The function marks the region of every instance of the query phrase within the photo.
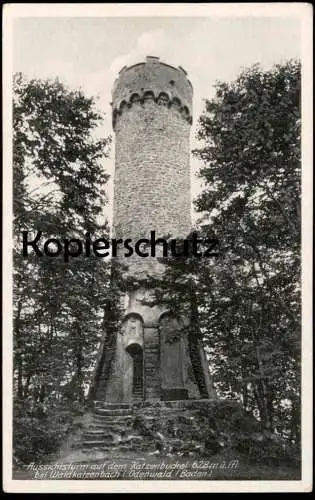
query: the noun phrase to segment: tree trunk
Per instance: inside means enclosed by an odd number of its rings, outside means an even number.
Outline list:
[[[22,345],[20,337],[20,325],[22,306],[22,301],[19,299],[18,304],[17,315],[15,319],[15,337],[16,341],[14,353],[17,359],[16,361],[17,367],[17,395],[18,399],[23,399],[23,366],[22,349]]]

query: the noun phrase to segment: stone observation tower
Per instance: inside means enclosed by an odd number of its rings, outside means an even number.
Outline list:
[[[114,238],[124,240],[132,238],[132,248],[140,238],[149,239],[151,231],[155,231],[156,239],[169,235],[175,238],[186,238],[191,230],[190,156],[189,138],[192,121],[192,86],[184,69],[180,67],[176,68],[162,62],[156,57],[148,57],[145,62],[122,68],[114,84],[112,95],[112,111],[113,127],[116,138],[114,192]],[[138,284],[131,288],[125,299],[122,327],[112,338],[106,339],[99,365],[99,372],[95,392],[96,399],[110,403],[129,403],[141,400],[169,400],[205,399],[214,397],[204,350],[197,337],[189,334],[189,319],[172,314],[152,301],[152,291],[148,285],[142,286]],[[156,257],[122,256],[126,249],[122,247],[118,256],[128,267],[128,275],[138,280],[145,277],[150,284],[150,276],[155,276],[163,269]],[[139,250],[145,254],[150,251],[151,243],[143,242]],[[161,255],[164,245],[156,243],[156,256]]]

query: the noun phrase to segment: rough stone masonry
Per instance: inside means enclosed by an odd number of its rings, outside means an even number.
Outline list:
[[[112,111],[113,127],[116,137],[114,191],[114,238],[132,238],[133,242],[149,236],[153,229],[160,238],[167,235],[178,238],[186,238],[191,229],[190,148],[189,139],[192,120],[192,102],[193,90],[184,68],[176,68],[162,62],[156,57],[148,57],[145,62],[122,68],[114,84],[112,95]],[[176,316],[158,305],[149,303],[152,292],[149,287],[136,285],[126,296],[122,326],[120,331],[115,332],[115,338],[107,339],[102,349],[107,349],[102,358],[96,390],[96,399],[110,403],[132,403],[138,401],[158,401],[214,398],[214,395],[204,351],[200,341],[183,332],[184,327],[189,326],[189,318]],[[123,262],[129,266],[127,273],[137,279],[148,278],[162,271],[161,263],[154,257],[143,258],[134,255]]]

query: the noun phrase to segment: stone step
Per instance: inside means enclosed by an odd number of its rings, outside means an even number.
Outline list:
[[[147,420],[153,420],[155,417],[151,415],[144,415],[141,411],[139,414],[135,415],[135,418],[140,417],[142,417]]]
[[[114,430],[123,430],[127,428],[131,428],[133,421],[116,422],[112,421],[113,422],[108,422],[104,420],[95,420],[90,424],[89,428],[96,429],[94,430],[108,429],[108,432],[114,432]]]
[[[101,441],[104,443],[108,444],[112,442],[114,444],[136,442],[141,442],[144,438],[139,434],[131,429],[122,429],[123,436],[120,432],[110,434],[106,431],[102,430],[94,431],[86,431],[84,434],[85,441]]]
[[[133,416],[134,415],[128,414],[130,415],[108,415],[98,414],[94,414],[93,419],[98,421],[102,421],[106,422],[111,423],[127,422],[132,420]]]
[[[140,411],[145,414],[146,413],[155,413],[157,412],[162,414],[163,413],[167,414],[172,413],[179,415],[182,413],[182,410],[178,409],[170,408],[162,408],[158,407],[154,408],[153,407],[151,408],[143,407],[145,408],[141,408]]]
[[[153,406],[149,407],[145,406],[140,410],[151,412],[152,411],[158,411],[161,413],[166,413],[174,412],[174,414],[179,414],[183,413],[183,409],[179,407],[169,406]],[[198,410],[191,409],[187,409],[186,412],[192,415],[198,413]]]
[[[111,403],[103,401],[94,401],[94,406],[95,408],[106,409],[130,409],[131,407],[130,403]]]
[[[110,421],[105,418],[96,419],[96,417],[91,424],[94,429],[96,425],[97,426],[101,426],[103,428],[111,429],[114,428],[120,428],[124,429],[131,426],[134,420],[135,419],[125,420],[120,420],[118,421],[114,420],[110,420]]]
[[[128,408],[119,408],[115,409],[101,408],[95,408],[95,413],[96,415],[109,416],[126,416],[130,415],[130,409]]]
[[[113,440],[114,437],[112,433],[109,433],[105,428],[103,429],[88,429],[84,432],[84,436],[87,437],[87,436],[92,437],[99,437],[101,438]]]
[[[125,436],[121,437],[115,441],[116,446],[121,445],[138,443],[142,443],[144,439],[143,440],[143,436],[130,434],[130,435]]]
[[[132,422],[133,421],[121,423],[123,422],[118,423],[112,422],[98,421],[94,421],[94,422],[90,424],[88,429],[95,430],[103,430],[109,432],[107,433],[119,432],[123,431],[128,428],[131,429],[132,427]]]
[[[100,424],[93,427],[91,427],[86,431],[88,432],[91,430],[95,430],[104,432],[108,433],[112,433],[114,435],[120,435],[125,432],[126,432],[126,426],[119,426],[121,427],[116,426],[112,426],[104,425]]]
[[[109,432],[114,432],[112,433],[124,431],[128,428],[130,429],[130,424],[125,422],[108,422],[105,420],[101,420],[99,421],[95,421],[90,424],[89,429],[96,430],[105,430]],[[150,421],[152,420],[157,417],[155,417],[150,415],[146,415],[144,419]]]
[[[107,438],[100,436],[90,435],[87,433],[85,433],[83,437],[84,438],[84,442],[100,442],[105,445],[113,446],[115,443],[114,435],[109,438]]]
[[[96,439],[90,439],[88,440],[83,441],[83,447],[90,448],[94,447],[96,448],[100,448],[109,450],[120,449],[124,448],[127,449],[131,449],[132,447],[135,443],[130,441],[131,442],[125,441],[109,443],[102,441],[104,440]]]
[[[87,440],[82,442],[84,448],[97,448],[105,450],[112,450],[114,446],[112,444],[110,445],[101,440]]]
[[[110,420],[110,421],[106,418],[102,418],[98,419],[94,418],[90,423],[89,426],[93,426],[91,427],[93,428],[101,426],[102,428],[106,428],[110,429],[115,428],[126,428],[126,426],[130,426],[130,425],[134,419],[126,420],[118,420],[120,421],[114,420]]]

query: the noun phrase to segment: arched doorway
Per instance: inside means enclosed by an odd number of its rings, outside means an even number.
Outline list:
[[[133,369],[132,392],[132,400],[136,401],[139,400],[143,400],[143,350],[140,344],[136,343],[131,343],[126,349],[132,358],[133,364]]]

